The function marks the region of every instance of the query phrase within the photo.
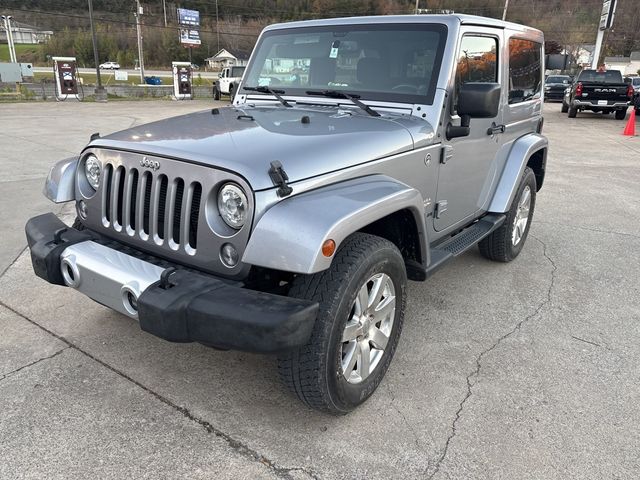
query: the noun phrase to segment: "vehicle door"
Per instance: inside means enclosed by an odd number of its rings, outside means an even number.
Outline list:
[[[543,89],[543,49],[542,38],[537,41],[533,38],[521,38],[521,32],[508,32],[505,41],[505,56],[508,60],[508,67],[504,70],[505,84],[508,88],[507,97],[508,105],[504,108],[503,117],[506,128],[503,139],[505,150],[509,151],[516,140],[529,133],[536,132],[539,128],[543,105],[542,93]],[[499,165],[501,170],[503,165]]]
[[[502,112],[506,95],[501,91],[500,107],[496,116],[492,118],[472,118],[470,122],[470,134],[466,136],[443,141],[443,153],[439,170],[434,225],[436,232],[465,222],[477,215],[499,173],[495,164],[496,155],[501,145]],[[460,119],[456,111],[457,92],[462,84],[469,82],[500,83],[504,91],[503,79],[499,73],[502,68],[503,60],[500,55],[503,35],[502,30],[470,26],[461,28],[462,35],[459,41],[456,65],[450,83],[453,87],[450,92],[449,119],[452,125],[460,125]]]
[[[229,89],[230,80],[229,77],[230,70],[229,68],[225,68],[222,72],[220,79],[220,91],[224,93],[228,93]]]

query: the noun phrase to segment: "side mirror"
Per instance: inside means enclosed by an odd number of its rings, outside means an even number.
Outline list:
[[[470,132],[470,122],[471,118],[494,118],[498,113],[500,101],[501,86],[497,83],[490,83],[471,82],[461,85],[459,90],[457,100],[457,112],[461,119],[461,126],[448,125],[446,134],[448,139],[459,137],[468,136]]]

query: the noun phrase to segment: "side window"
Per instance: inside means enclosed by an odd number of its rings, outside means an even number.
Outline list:
[[[515,38],[509,39],[509,104],[515,104],[536,98],[540,96],[542,82],[541,57],[542,45],[533,41]]]
[[[462,84],[469,82],[498,83],[498,69],[497,58],[498,40],[494,37],[475,35],[465,35],[462,39],[460,49],[457,58],[457,62],[455,84],[455,99]]]

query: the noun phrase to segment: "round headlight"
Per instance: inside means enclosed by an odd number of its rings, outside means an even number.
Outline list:
[[[97,190],[99,186],[102,167],[98,159],[95,156],[91,155],[86,158],[85,163],[85,175],[88,182],[93,189]]]
[[[218,207],[220,215],[227,225],[235,229],[239,229],[245,224],[248,210],[248,200],[243,190],[237,185],[228,183],[221,188],[218,195]]]

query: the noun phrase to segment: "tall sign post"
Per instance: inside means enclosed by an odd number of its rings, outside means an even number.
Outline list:
[[[191,49],[200,45],[201,45],[200,32],[199,33],[200,24],[199,11],[179,8],[177,10],[178,21],[180,34],[180,42],[182,46],[189,49],[189,60],[191,64],[192,53]]]
[[[603,3],[596,42],[591,68],[596,69],[599,67],[598,63],[602,48],[602,45],[605,31],[610,28],[613,24],[614,17],[617,4],[617,0],[604,0]]]

